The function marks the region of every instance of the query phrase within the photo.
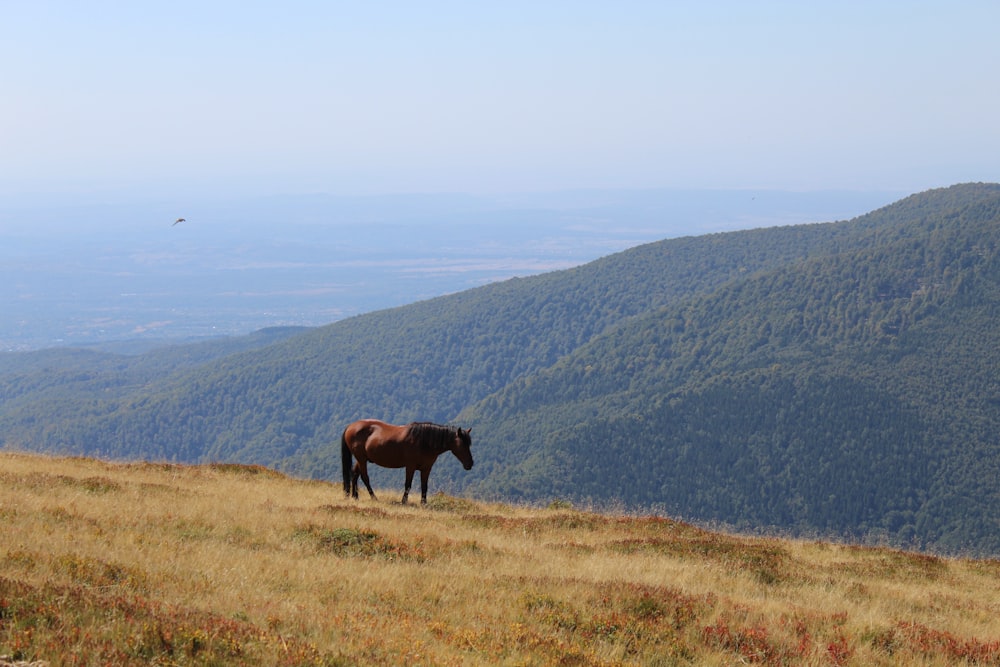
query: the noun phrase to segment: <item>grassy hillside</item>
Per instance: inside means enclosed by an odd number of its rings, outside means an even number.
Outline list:
[[[124,464],[0,453],[0,511],[4,532],[0,553],[0,653],[5,661],[44,661],[49,665],[158,664],[378,665],[419,664],[619,665],[726,664],[889,665],[1000,664],[1000,562],[942,558],[889,549],[722,534],[657,517],[594,514],[563,506],[532,508],[480,503],[439,494],[424,508],[387,501],[347,501],[335,485],[293,479],[263,468],[225,465]]]

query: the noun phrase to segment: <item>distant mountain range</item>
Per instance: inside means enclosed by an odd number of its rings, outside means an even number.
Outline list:
[[[960,553],[1000,555],[1000,184],[966,184],[921,193],[849,221],[721,233],[649,243],[575,268],[497,283],[308,330],[268,330],[247,338],[162,348],[135,355],[64,349],[0,356],[0,432],[6,446],[109,457],[262,463],[307,476],[339,477],[339,432],[354,418],[373,416],[397,422],[425,419],[471,426],[476,465],[470,473],[446,458],[435,469],[430,485],[489,498],[534,501],[561,499],[720,523],[746,530],[781,530]],[[402,487],[399,471],[375,471],[375,485]]]

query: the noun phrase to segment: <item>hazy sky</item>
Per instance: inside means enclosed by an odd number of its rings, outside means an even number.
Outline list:
[[[455,192],[479,193],[577,188],[720,188],[918,190],[965,181],[1000,181],[1000,3],[995,0],[934,2],[571,1],[437,2],[232,1],[152,2],[0,0],[0,196],[58,193],[114,195]]]

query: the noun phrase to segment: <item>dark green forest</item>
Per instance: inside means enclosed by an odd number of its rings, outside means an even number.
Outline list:
[[[741,530],[775,530],[966,554],[1000,554],[1000,229],[1000,184],[965,184],[918,194],[853,220],[672,239],[634,248],[573,269],[508,281],[310,329],[261,332],[251,337],[126,354],[88,349],[0,355],[0,437],[7,447],[112,458],[260,463],[305,476],[339,479],[339,432],[353,419],[372,416],[400,423],[418,419],[472,426],[476,466],[468,473],[448,457],[436,465],[430,487],[487,498],[541,502],[557,499],[728,525]],[[375,471],[375,484],[403,487],[400,471]]]

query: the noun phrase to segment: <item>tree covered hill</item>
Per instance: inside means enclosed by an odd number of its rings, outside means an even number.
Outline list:
[[[848,236],[839,225],[811,225],[679,239],[646,245],[570,270],[492,284],[482,288],[337,322],[258,350],[199,358],[203,363],[190,365],[190,345],[133,356],[100,354],[94,351],[56,350],[4,356],[2,427],[7,441],[34,448],[118,457],[137,456],[197,461],[226,460],[281,464],[287,469],[330,475],[339,463],[339,451],[324,455],[323,446],[338,439],[344,424],[361,416],[380,415],[399,422],[414,419],[451,420],[464,408],[503,388],[515,378],[544,369],[609,328],[633,316],[717,287],[741,275],[794,262],[814,252],[827,252]]]
[[[857,537],[879,535],[895,542],[956,551],[981,548],[1000,553],[1000,528],[995,517],[1000,506],[1000,378],[1000,335],[996,328],[1000,305],[1000,196],[894,226],[879,226],[863,247],[800,262],[726,284],[719,289],[637,317],[598,338],[549,369],[520,380],[466,412],[464,417],[510,446],[502,454],[518,464],[497,466],[495,473],[472,486],[480,494],[619,499],[631,506],[659,505],[671,513],[751,527],[774,526]]]
[[[929,548],[1000,553],[998,419],[997,308],[1000,291],[1000,185],[969,184],[921,193],[851,221],[716,234],[644,245],[574,269],[501,283],[335,323],[256,348],[194,361],[177,350],[168,357],[105,355],[84,370],[71,350],[41,364],[33,354],[0,361],[0,431],[9,446],[121,458],[263,463],[301,474],[337,478],[339,433],[354,418],[457,420],[473,429],[477,466],[468,474],[442,460],[431,483],[490,496],[536,500],[555,497],[655,508],[690,519],[876,538]]]

